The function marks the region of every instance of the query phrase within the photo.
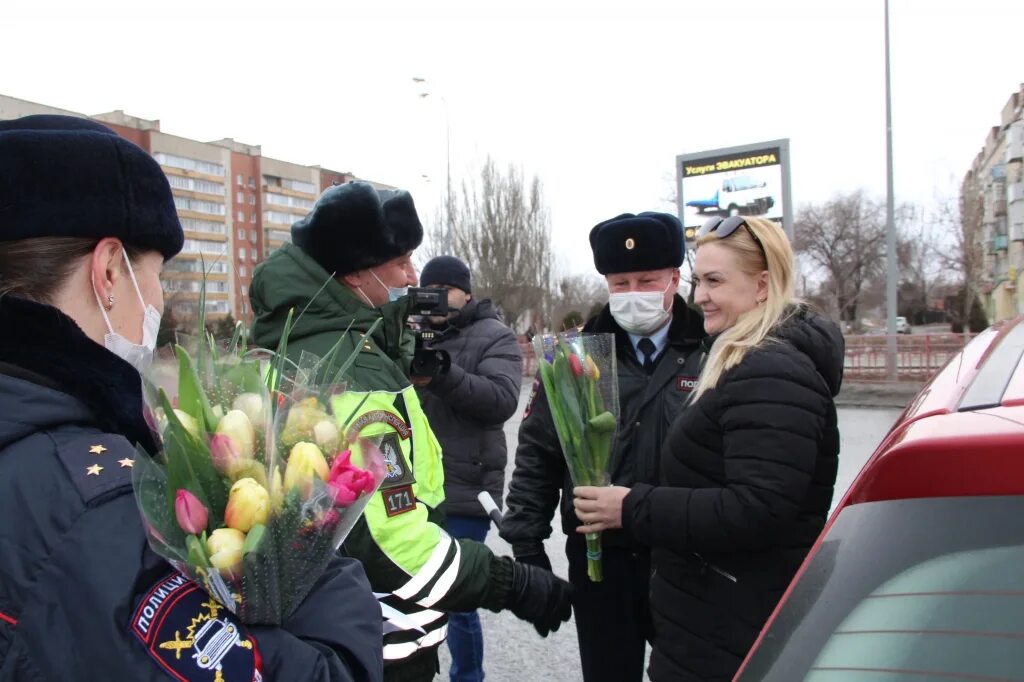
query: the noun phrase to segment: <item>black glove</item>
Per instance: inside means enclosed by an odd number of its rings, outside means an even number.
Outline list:
[[[550,632],[557,631],[561,623],[567,621],[571,615],[571,585],[550,572],[528,564],[512,562],[512,584],[508,599],[507,607],[516,616],[533,624],[538,633],[544,638]]]
[[[451,366],[451,359],[449,353],[444,350],[437,350],[426,348],[416,348],[410,370],[410,376],[425,378],[432,380],[443,374],[447,373]]]
[[[538,567],[548,571],[552,570],[551,563],[541,542],[529,542],[531,543],[512,544],[513,555],[518,562]]]

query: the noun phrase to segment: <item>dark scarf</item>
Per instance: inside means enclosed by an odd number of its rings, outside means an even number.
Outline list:
[[[153,435],[145,419],[141,379],[134,367],[89,338],[72,319],[54,307],[11,296],[2,296],[0,303],[0,372],[66,393],[87,406],[94,416],[96,425],[105,431],[120,434],[154,454],[156,450]]]

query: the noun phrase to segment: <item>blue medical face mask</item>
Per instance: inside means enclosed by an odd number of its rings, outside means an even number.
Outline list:
[[[407,295],[408,295],[408,287],[389,287],[370,269],[369,271],[380,285],[387,290],[389,302],[394,302]]]

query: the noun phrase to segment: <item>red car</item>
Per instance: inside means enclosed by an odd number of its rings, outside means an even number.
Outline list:
[[[907,682],[961,680],[993,682],[1024,679],[1024,361],[1024,321],[1023,317],[984,331],[932,379],[904,411],[843,498],[734,679],[740,682]]]

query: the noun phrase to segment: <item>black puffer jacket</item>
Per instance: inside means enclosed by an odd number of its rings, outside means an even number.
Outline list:
[[[824,525],[831,503],[838,465],[839,437],[834,397],[840,390],[845,342],[834,322],[802,310],[777,330],[776,339],[751,352],[674,422],[663,447],[661,487],[636,485],[624,500],[623,527],[636,539],[652,548],[651,602],[656,637],[649,670],[652,680],[730,680]]]
[[[128,439],[152,450],[154,440],[143,416],[140,377],[131,366],[88,338],[73,321],[54,308],[6,296],[0,299],[0,502],[0,681],[213,680],[215,671],[198,666],[201,641],[222,643],[225,629],[235,626],[238,637],[216,652],[224,679],[254,679],[295,680],[369,681],[382,679],[381,614],[359,562],[337,558],[284,627],[244,626],[149,549],[131,486],[133,459],[143,456]]]
[[[630,338],[615,322],[608,306],[586,324],[584,332],[615,334],[620,410],[620,423],[609,465],[613,485],[631,486],[638,482],[657,483],[659,474],[659,450],[669,425],[683,409],[699,372],[701,339],[705,338],[702,316],[687,306],[681,297],[675,296],[667,348],[658,356],[653,374],[647,375],[638,361]],[[567,535],[573,533],[580,523],[573,510],[572,484],[542,385],[538,378],[534,383],[534,392],[520,428],[515,467],[508,497],[508,511],[505,515],[500,534],[518,554],[531,553],[551,532],[551,521],[561,493],[562,528]],[[633,544],[627,535],[618,531],[605,531],[602,542],[607,546],[629,546]]]
[[[431,427],[442,446],[445,480],[445,510],[450,515],[487,517],[477,498],[481,490],[488,491],[500,507],[504,489],[504,475],[507,462],[507,449],[503,425],[516,412],[522,380],[522,355],[513,331],[503,323],[489,300],[477,302],[471,300],[454,319],[441,338],[432,344],[433,348],[447,351],[452,359],[449,371],[418,391]]]

